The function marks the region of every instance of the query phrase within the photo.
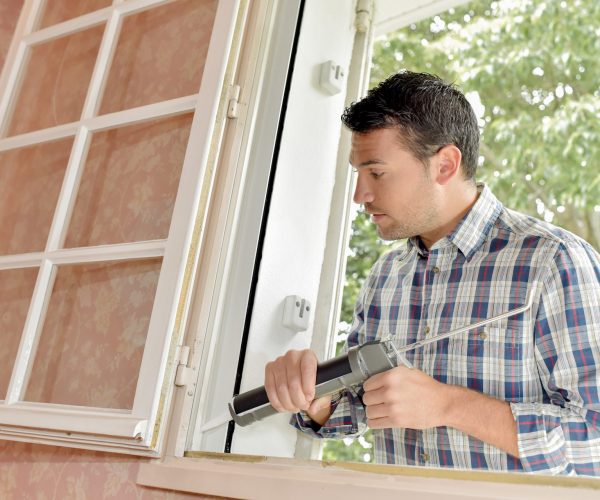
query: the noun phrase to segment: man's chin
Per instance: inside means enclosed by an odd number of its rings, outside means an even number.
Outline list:
[[[403,236],[399,236],[396,232],[382,230],[381,227],[377,226],[377,230],[376,231],[379,238],[385,241],[393,241],[401,239],[403,239]]]

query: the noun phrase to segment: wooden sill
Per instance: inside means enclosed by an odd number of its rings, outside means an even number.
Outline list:
[[[215,453],[193,452],[184,458],[169,457],[140,465],[137,482],[143,486],[234,498],[276,500],[335,498],[370,500],[399,499],[461,499],[469,498],[486,499],[561,500],[575,496],[580,500],[597,500],[600,496],[600,480],[593,478],[570,478],[511,473],[460,471],[341,462],[337,463]]]

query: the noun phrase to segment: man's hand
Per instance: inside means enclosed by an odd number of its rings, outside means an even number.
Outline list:
[[[447,395],[448,391],[448,386],[437,381],[419,370],[400,366],[374,376],[368,379],[363,385],[364,390],[363,401],[367,407],[366,412],[369,427],[374,429],[387,428],[404,428],[423,429],[446,425],[445,418],[448,412],[449,403]]]
[[[265,370],[265,387],[270,403],[276,410],[296,413],[300,410],[305,410],[313,420],[322,425],[330,416],[330,395],[315,400],[316,375],[318,362],[316,355],[311,349],[301,350],[291,350],[266,365]]]
[[[517,441],[517,427],[509,403],[467,388],[440,383],[420,370],[400,366],[373,376],[363,384],[364,391],[363,402],[366,406],[368,426],[374,429],[391,428],[402,428],[423,429],[441,426],[451,427],[495,446],[514,456],[519,457]]]

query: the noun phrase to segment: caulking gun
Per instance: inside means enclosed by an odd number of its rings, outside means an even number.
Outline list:
[[[404,353],[424,346],[519,314],[529,309],[533,301],[533,294],[529,293],[524,305],[493,317],[397,348],[394,341],[387,339],[371,341],[351,348],[345,354],[319,364],[317,368],[315,398],[335,393],[343,389],[353,387],[362,383],[372,376],[400,365],[412,367],[403,354]],[[262,386],[235,396],[229,405],[229,411],[232,418],[238,426],[246,426],[278,412],[270,405],[265,388]]]

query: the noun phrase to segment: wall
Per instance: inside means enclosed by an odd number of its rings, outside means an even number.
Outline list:
[[[210,496],[202,496],[142,487],[135,484],[139,465],[143,460],[133,456],[118,455],[12,442],[0,441],[0,499],[5,500],[68,500],[72,499],[85,500],[117,499],[122,500],[181,500],[203,498],[218,498]]]
[[[6,2],[7,1],[0,2],[0,69],[2,68],[11,43],[13,33],[15,29],[24,0],[13,0]]]

